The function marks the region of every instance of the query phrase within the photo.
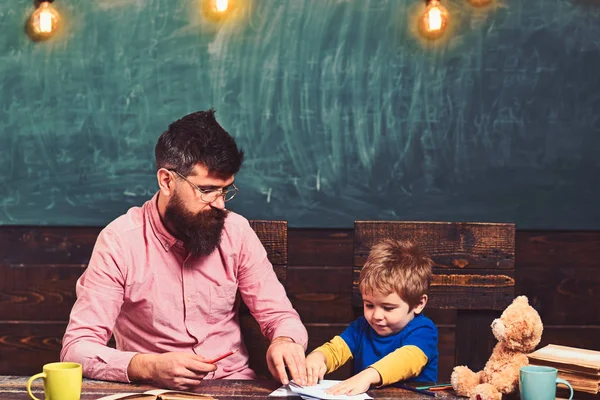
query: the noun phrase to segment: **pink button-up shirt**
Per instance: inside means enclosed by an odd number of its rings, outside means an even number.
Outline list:
[[[211,359],[234,349],[240,349],[236,354],[219,361],[217,371],[209,373],[208,378],[253,379],[255,374],[248,366],[248,353],[243,343],[237,315],[236,294],[238,290],[267,337],[287,336],[306,348],[308,338],[306,330],[276,276],[263,246],[245,218],[231,211],[226,218],[220,245],[211,255],[201,258],[188,256],[181,243],[168,232],[161,221],[156,204],[158,194],[141,207],[135,207],[111,223],[99,234],[88,267],[78,281],[76,288],[77,297],[63,341],[61,360],[82,363],[85,376],[96,379],[128,382],[127,368],[132,357],[138,353],[191,352]],[[114,332],[117,349],[110,348],[105,345]]]

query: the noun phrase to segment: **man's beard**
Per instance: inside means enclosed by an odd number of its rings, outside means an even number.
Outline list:
[[[175,193],[167,205],[164,216],[165,222],[175,230],[174,234],[182,241],[186,250],[194,255],[203,256],[208,255],[214,251],[220,243],[225,220],[228,210],[211,208],[196,214],[187,210],[179,196]]]

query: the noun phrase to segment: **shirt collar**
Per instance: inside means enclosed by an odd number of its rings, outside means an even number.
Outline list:
[[[165,226],[160,216],[157,205],[159,193],[158,191],[145,205],[146,217],[149,222],[154,234],[164,249],[167,253],[173,246],[183,247],[183,243],[172,235]]]

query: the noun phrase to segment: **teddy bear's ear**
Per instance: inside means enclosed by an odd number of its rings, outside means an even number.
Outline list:
[[[528,299],[526,296],[522,295],[517,297],[516,297],[513,302],[513,303],[517,304],[516,303],[528,305]]]

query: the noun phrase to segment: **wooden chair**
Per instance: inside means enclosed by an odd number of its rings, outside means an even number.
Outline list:
[[[434,262],[434,276],[430,290],[426,311],[432,308],[456,310],[455,333],[455,348],[454,365],[467,365],[476,370],[483,368],[492,350],[495,341],[491,332],[490,324],[512,300],[515,296],[515,229],[514,224],[440,222],[359,221],[355,221],[355,230],[352,304],[354,308],[362,307],[362,300],[358,285],[360,273],[372,245],[381,239],[390,238],[415,241],[430,255]]]
[[[252,227],[261,241],[267,252],[268,258],[271,263],[278,278],[286,290],[287,266],[288,261],[287,232],[287,221],[249,221]],[[271,376],[266,363],[266,352],[269,345],[269,340],[262,335],[259,325],[249,312],[247,307],[240,300],[240,324],[244,341],[249,353],[250,361],[250,366],[257,374],[260,378],[270,378]]]
[[[0,226],[0,325],[0,375],[29,375],[39,372],[42,365],[59,359],[62,337],[66,328],[70,312],[76,298],[75,283],[87,267],[95,241],[101,229],[97,227],[39,227]],[[287,258],[287,221],[249,221],[252,227],[265,247],[269,258],[279,279],[285,286]],[[269,376],[265,358],[268,342],[261,334],[257,324],[247,310],[242,306],[240,316],[243,335],[250,354],[252,367],[261,375]]]

